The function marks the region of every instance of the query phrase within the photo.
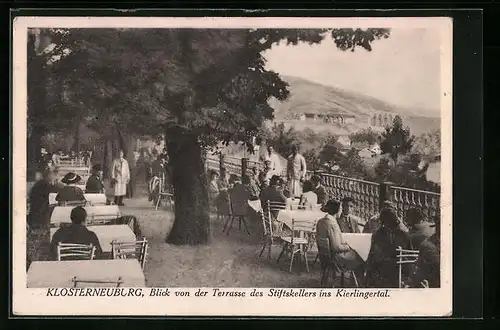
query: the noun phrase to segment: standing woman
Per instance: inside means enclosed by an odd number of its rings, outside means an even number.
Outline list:
[[[114,160],[112,168],[112,185],[114,186],[114,190],[115,194],[114,203],[120,206],[124,206],[123,199],[126,194],[127,189],[127,185],[130,180],[130,172],[128,162],[124,158],[124,153],[121,149],[119,153],[119,158]]]

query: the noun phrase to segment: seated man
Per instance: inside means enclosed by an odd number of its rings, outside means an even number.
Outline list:
[[[67,184],[59,192],[56,197],[56,201],[61,202],[80,201],[85,202],[84,192],[78,187],[75,185],[81,180],[80,176],[72,172],[66,174],[62,180],[62,183]]]
[[[317,196],[317,203],[323,205],[327,202],[327,193],[325,188],[321,183],[321,179],[319,176],[315,175],[310,180],[313,186],[313,191]]]
[[[360,233],[361,231],[358,225],[365,225],[361,218],[351,214],[352,206],[353,208],[354,200],[350,197],[345,197],[342,201],[342,210],[340,215],[338,219],[338,223],[342,232],[345,233]]]
[[[50,251],[52,260],[57,260],[57,249],[58,243],[87,244],[85,245],[91,244],[96,247],[95,255],[98,259],[102,254],[102,249],[95,233],[87,229],[85,225],[87,214],[86,210],[82,206],[78,206],[73,208],[70,216],[72,224],[67,227],[62,227],[54,233],[50,246]]]
[[[92,193],[96,194],[105,193],[105,189],[104,185],[101,180],[103,172],[100,164],[97,164],[93,166],[92,170],[92,174],[87,181],[86,186],[86,193]]]

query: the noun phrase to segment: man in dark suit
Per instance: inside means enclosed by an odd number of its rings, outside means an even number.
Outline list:
[[[102,166],[99,164],[97,164],[93,166],[92,170],[92,174],[88,179],[86,185],[86,193],[105,193],[105,189],[104,185],[101,180],[102,178],[103,171],[102,170]]]
[[[314,175],[310,180],[313,185],[313,191],[317,196],[317,203],[323,205],[327,202],[327,193],[325,187],[322,185],[320,176]]]
[[[37,181],[31,189],[29,199],[30,210],[29,219],[29,226],[35,228],[48,227],[50,222],[49,221],[50,213],[49,198],[49,194],[58,192],[57,188],[53,184],[54,180],[55,180],[53,172],[48,170],[43,173],[43,180]]]
[[[70,216],[72,224],[67,227],[62,227],[54,233],[50,246],[51,255],[53,260],[57,260],[57,249],[58,243],[91,244],[96,247],[96,259],[102,255],[102,249],[95,233],[87,229],[85,225],[87,214],[86,210],[82,206],[78,206],[73,208]]]
[[[345,197],[342,201],[342,212],[338,219],[338,223],[340,227],[342,233],[361,233],[359,226],[364,224],[362,220],[358,217],[350,213],[354,203],[354,200],[350,197]]]

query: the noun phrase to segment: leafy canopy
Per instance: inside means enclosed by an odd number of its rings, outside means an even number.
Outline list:
[[[32,83],[48,71],[54,79],[56,97],[63,95],[62,102],[54,102],[64,119],[73,118],[77,115],[88,124],[104,131],[112,124],[121,130],[137,134],[155,136],[165,132],[168,139],[178,135],[195,136],[201,144],[212,146],[219,141],[240,141],[250,144],[251,138],[256,135],[265,120],[273,119],[273,110],[267,102],[272,97],[283,101],[290,95],[286,84],[277,73],[265,68],[266,61],[262,54],[266,50],[281,42],[293,45],[303,42],[315,45],[328,37],[332,38],[339,49],[353,51],[359,47],[372,51],[371,43],[377,39],[389,37],[389,29],[368,29],[134,29],[75,29],[63,30],[43,29],[41,33],[51,39],[53,46],[46,54],[28,56],[35,68]],[[38,109],[31,116],[40,120],[48,118],[46,109]]]

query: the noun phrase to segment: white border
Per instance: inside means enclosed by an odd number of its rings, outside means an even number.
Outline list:
[[[411,17],[387,18],[235,18],[206,17],[202,18],[132,17],[15,17],[13,27],[13,130],[13,300],[13,311],[15,315],[113,315],[126,316],[137,315],[160,316],[215,316],[227,315],[250,316],[449,316],[452,310],[452,99],[452,19],[444,17],[420,18]],[[436,29],[441,35],[441,137],[442,144],[441,177],[441,207],[442,227],[441,272],[442,284],[440,289],[418,289],[390,290],[391,298],[372,298],[368,299],[354,298],[265,298],[169,297],[126,298],[112,297],[46,297],[47,289],[26,289],[26,226],[26,146],[27,92],[26,61],[27,29],[36,27],[83,28],[141,27],[212,28],[283,28],[384,27],[427,28]],[[235,289],[241,291],[250,293],[252,289]],[[185,289],[194,292],[194,287]],[[309,289],[310,293],[319,290]]]

